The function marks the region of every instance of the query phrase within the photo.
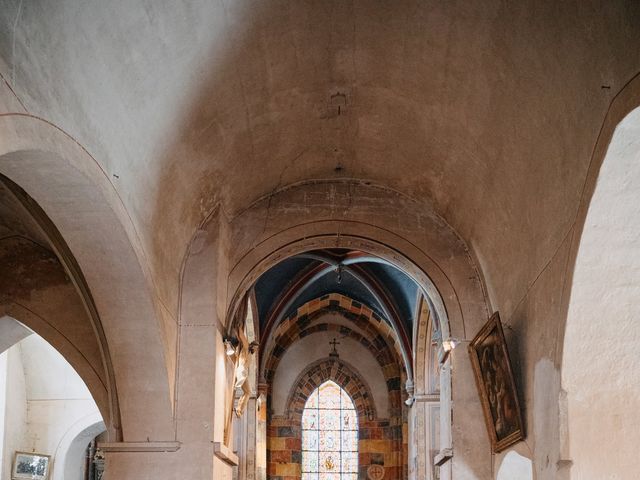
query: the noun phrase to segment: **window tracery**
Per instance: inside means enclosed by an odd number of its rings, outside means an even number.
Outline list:
[[[347,393],[333,381],[327,381],[314,390],[307,400],[302,417],[302,480],[356,480],[358,475],[358,434],[357,415],[353,402]]]

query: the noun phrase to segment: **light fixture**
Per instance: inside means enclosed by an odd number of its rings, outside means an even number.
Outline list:
[[[445,352],[450,352],[457,347],[457,346],[460,342],[459,340],[452,338],[448,338],[450,339],[445,340],[442,342],[442,346]]]
[[[411,407],[415,401],[414,392],[415,394],[415,386],[413,381],[408,379],[406,382],[405,387],[408,397],[405,401],[404,403],[409,407]]]
[[[232,356],[237,353],[237,346],[239,345],[239,341],[236,338],[232,337],[228,337],[223,340],[223,343],[225,348],[225,352],[227,356]]]
[[[441,348],[439,354],[439,363],[444,364],[447,360],[450,354],[462,341],[458,339],[450,337],[442,341]]]

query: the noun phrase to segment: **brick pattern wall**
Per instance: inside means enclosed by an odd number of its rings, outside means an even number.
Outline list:
[[[313,320],[326,313],[331,312],[339,313],[345,318],[352,322],[376,348],[387,347],[396,353],[390,356],[397,359],[397,363],[404,370],[401,347],[396,334],[392,327],[377,314],[365,305],[341,294],[332,293],[310,301],[301,306],[294,312],[280,322],[273,334],[275,341],[271,349],[264,352],[267,360],[278,353],[282,354],[283,346],[287,344],[287,339],[294,339],[299,338],[299,332],[307,329]]]
[[[295,383],[287,402],[287,416],[270,416],[268,431],[267,472],[269,480],[297,480],[301,478],[302,453],[301,448],[301,417],[308,396],[319,386],[327,380],[332,380],[343,388],[352,397],[358,416],[359,448],[359,479],[367,479],[366,469],[374,463],[385,467],[385,480],[399,480],[406,477],[406,444],[403,440],[407,435],[406,421],[401,414],[388,419],[377,418],[369,387],[359,374],[339,359],[327,358],[313,364],[302,373]]]
[[[322,323],[317,323],[304,330],[297,329],[281,339],[281,348],[271,356],[267,362],[264,375],[267,382],[271,382],[279,365],[281,357],[288,347],[297,340],[317,332],[335,332],[337,336],[351,338],[367,348],[376,359],[383,373],[389,394],[389,408],[392,415],[400,415],[402,408],[402,397],[401,388],[404,376],[393,351],[385,344],[376,339],[372,340],[364,337],[359,333],[342,325]]]
[[[395,333],[391,327],[369,308],[349,298],[339,294],[330,294],[311,301],[304,305],[280,324],[274,333],[275,342],[273,348],[266,352],[266,359],[263,369],[263,378],[271,384],[281,359],[289,347],[298,340],[317,332],[334,331],[337,336],[351,338],[366,347],[378,361],[384,376],[389,393],[390,417],[402,416],[404,405],[402,401],[402,388],[406,375],[398,342],[395,341]],[[343,325],[327,323],[313,323],[318,318],[328,312],[338,313],[352,322],[360,330],[357,331]]]

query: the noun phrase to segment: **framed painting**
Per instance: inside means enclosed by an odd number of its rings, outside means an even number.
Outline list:
[[[34,453],[20,452],[19,451],[15,453],[12,475],[13,480],[29,479],[32,480],[46,480],[49,474],[51,457],[46,455]]]
[[[499,315],[496,311],[468,346],[475,378],[493,451],[497,453],[524,439],[524,430],[520,406],[510,360]]]

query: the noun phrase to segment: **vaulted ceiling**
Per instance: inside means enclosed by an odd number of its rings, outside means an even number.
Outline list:
[[[104,2],[99,0],[43,2],[7,0],[0,10],[0,72],[19,100],[4,109],[37,116],[63,130],[91,154],[122,199],[140,237],[164,305],[174,314],[177,310],[179,273],[186,246],[202,220],[220,203],[231,217],[260,197],[291,183],[310,179],[357,178],[385,185],[429,203],[467,242],[485,270],[490,293],[509,310],[555,252],[573,222],[593,148],[609,104],[619,90],[640,70],[639,2],[539,2],[337,1],[314,2],[293,0],[255,1]]]
[[[321,298],[332,293],[338,293],[361,303],[375,312],[388,323],[399,326],[401,331],[397,332],[401,338],[411,339],[418,295],[418,285],[403,272],[384,260],[361,252],[342,249],[327,249],[295,255],[283,261],[263,274],[255,285],[255,292],[261,331],[272,327],[309,301]]]

